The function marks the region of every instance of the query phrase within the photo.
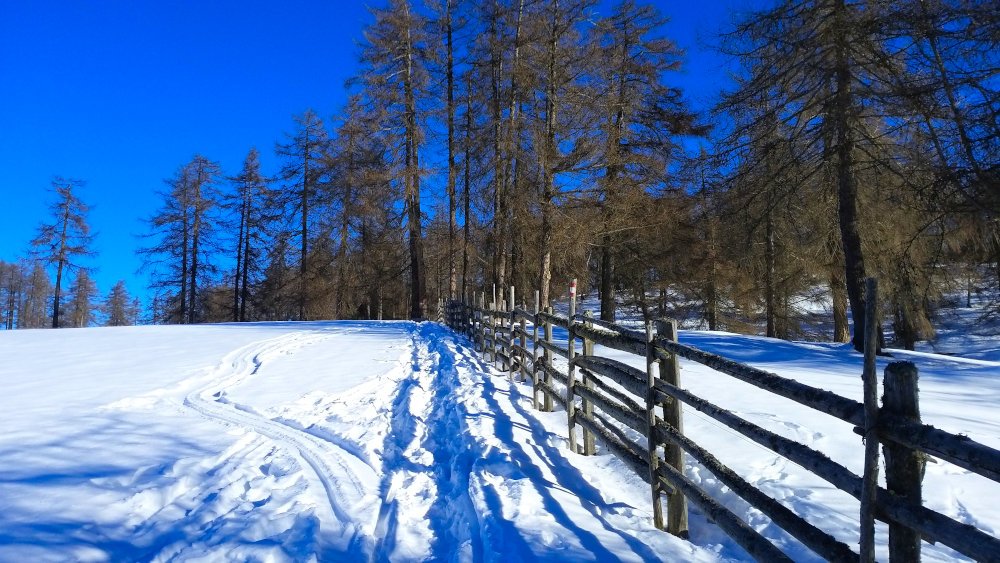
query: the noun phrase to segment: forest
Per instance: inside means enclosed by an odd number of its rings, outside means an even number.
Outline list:
[[[1000,7],[989,0],[778,0],[736,14],[714,46],[739,69],[710,112],[694,112],[675,83],[685,56],[664,32],[665,14],[652,4],[628,0],[607,6],[592,0],[393,0],[371,11],[373,21],[358,39],[358,73],[345,84],[350,100],[328,118],[304,108],[274,146],[250,149],[240,170],[228,170],[201,153],[171,172],[160,190],[161,207],[146,220],[146,232],[136,242],[152,281],[150,302],[141,307],[121,283],[101,300],[79,259],[89,255],[90,230],[78,180],[56,178],[52,185],[53,204],[23,261],[0,264],[0,320],[6,328],[279,320],[429,318],[441,301],[511,286],[530,303],[537,289],[544,305],[561,296],[572,279],[599,297],[601,319],[614,321],[626,305],[647,318],[670,316],[698,319],[703,327],[789,339],[814,337],[816,302],[828,305],[833,321],[823,339],[847,343],[865,321],[864,279],[875,276],[880,283],[880,314],[895,346],[908,348],[935,335],[936,314],[946,299],[1000,295]],[[259,150],[272,150],[281,158],[281,169],[262,170]],[[983,316],[1000,313],[1000,303],[986,301]]]

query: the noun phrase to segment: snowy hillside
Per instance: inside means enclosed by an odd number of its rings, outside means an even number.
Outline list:
[[[692,514],[692,544],[652,529],[647,485],[611,456],[581,457],[565,450],[565,412],[539,413],[531,410],[530,387],[510,383],[474,356],[463,339],[432,323],[329,322],[115,328],[0,332],[0,403],[5,427],[0,439],[0,561],[203,560],[346,561],[493,560],[696,561],[741,560],[747,556],[700,516]],[[857,544],[857,502],[774,455],[688,410],[685,430],[756,484],[848,543]],[[921,407],[926,422],[1000,448],[1000,363],[907,353],[921,368]],[[779,404],[757,390],[693,365],[684,364],[683,385],[758,423],[820,449],[858,472],[864,449],[848,425],[793,405]],[[855,398],[860,398],[860,358],[838,345],[797,344],[718,333],[689,332],[681,340]],[[1000,530],[998,486],[945,463],[928,465],[925,504],[995,534]],[[812,557],[698,467],[690,464],[686,472],[801,561]],[[925,545],[925,560],[951,560],[949,549]]]

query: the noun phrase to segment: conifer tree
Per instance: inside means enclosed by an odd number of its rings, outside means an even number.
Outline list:
[[[327,160],[330,140],[323,121],[312,109],[294,117],[297,129],[288,136],[288,143],[276,145],[276,153],[285,160],[280,177],[286,182],[283,193],[279,200],[295,222],[299,244],[297,292],[298,319],[306,321],[310,289],[307,282],[310,276],[309,250],[318,216],[318,208],[323,197],[322,191],[324,178],[328,171],[324,165]]]
[[[63,277],[68,272],[82,268],[77,259],[92,255],[89,246],[93,239],[86,216],[90,208],[81,201],[75,192],[80,190],[84,184],[79,180],[57,178],[52,181],[52,190],[57,196],[56,201],[49,206],[51,220],[41,225],[36,236],[32,242],[36,255],[44,262],[55,267],[55,281],[52,308],[52,328],[60,327],[60,303]]]
[[[138,309],[128,292],[124,280],[119,280],[112,288],[105,299],[102,307],[102,311],[105,316],[105,326],[126,326],[135,324],[136,320],[134,316],[138,313]]]
[[[84,269],[79,269],[73,284],[70,288],[69,313],[68,322],[63,325],[78,328],[89,327],[94,321],[94,313],[95,305],[94,301],[99,294],[95,283]]]

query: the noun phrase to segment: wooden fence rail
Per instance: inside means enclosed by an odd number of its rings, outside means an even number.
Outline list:
[[[874,561],[873,519],[889,523],[889,561],[919,561],[921,541],[940,542],[978,561],[1000,561],[1000,540],[980,530],[921,506],[921,482],[925,455],[934,456],[1000,482],[1000,451],[919,422],[916,367],[907,362],[893,362],[885,369],[883,404],[877,405],[874,363],[874,330],[867,330],[863,403],[679,343],[675,322],[659,321],[640,332],[576,313],[574,298],[567,317],[540,309],[536,292],[534,311],[515,307],[514,288],[498,303],[495,289],[489,306],[484,292],[467,303],[453,300],[440,307],[445,324],[468,337],[477,351],[513,378],[531,382],[533,408],[550,412],[557,403],[567,411],[568,442],[572,452],[593,456],[598,441],[650,484],[655,526],[686,538],[688,500],[758,560],[786,561],[788,556],[684,476],[684,452],[710,471],[717,479],[815,553],[830,561]],[[799,465],[861,501],[859,553],[753,486],[709,452],[683,434],[683,403]],[[699,363],[773,394],[851,423],[866,441],[864,475],[859,476],[817,450],[778,435],[681,388],[679,358]],[[646,370],[595,354],[595,344],[646,358]],[[871,440],[884,446],[887,488],[877,487],[878,451]],[[566,348],[554,341],[553,326],[567,330]],[[875,301],[876,287],[870,279],[867,294]],[[582,442],[577,444],[577,426],[582,430]],[[567,360],[556,367],[555,356]],[[664,520],[663,501],[668,505]]]

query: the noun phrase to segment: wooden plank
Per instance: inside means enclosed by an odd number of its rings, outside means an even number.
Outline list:
[[[840,489],[860,500],[862,488],[862,479],[843,466],[823,454],[808,447],[770,432],[681,389],[669,389],[668,385],[662,382],[657,385],[657,391],[666,393],[721,422],[732,429],[794,462]],[[960,523],[935,511],[902,501],[880,486],[876,494],[876,516],[882,521],[899,523],[914,529],[927,541],[942,543],[971,558],[984,561],[996,560],[996,554],[1000,553],[1000,541],[970,525]]]
[[[544,382],[539,382],[539,386],[541,387],[548,397],[550,397],[556,402],[565,408],[565,399],[551,386]]]
[[[576,389],[580,396],[590,401],[610,417],[616,420],[629,428],[641,433],[645,434],[645,421],[635,411],[630,411],[623,406],[615,403],[602,395],[595,390],[586,388],[581,386]]]
[[[592,373],[591,376],[596,388],[602,393],[621,404],[625,408],[633,413],[643,412],[643,407],[634,399],[603,381],[596,373]],[[645,432],[644,427],[635,429],[640,432]],[[642,418],[636,414],[637,420]]]
[[[906,447],[919,450],[1000,483],[1000,451],[975,441],[965,436],[952,434],[929,425],[923,424],[889,412],[881,412],[878,433],[881,439],[891,441]]]
[[[547,307],[545,312],[539,313],[539,317],[541,321],[550,323],[550,324],[564,328],[567,328],[569,324],[568,318],[563,316],[557,315],[553,313],[551,307]]]
[[[589,430],[601,439],[602,443],[637,474],[646,479],[648,475],[646,461],[634,449],[636,445],[617,436],[610,430],[611,426],[606,426],[597,422],[595,418],[588,416],[582,410],[576,412],[576,421],[583,427]]]
[[[581,356],[573,360],[576,366],[587,369],[593,372],[604,376],[614,381],[631,393],[638,397],[644,397],[646,393],[645,388],[645,375],[638,369],[618,361],[597,356]]]
[[[554,367],[550,365],[546,364],[540,364],[541,368],[549,377],[549,383],[553,379],[557,379],[560,383],[565,384],[567,380],[567,376]]]
[[[628,336],[610,331],[596,329],[593,327],[579,326],[575,329],[579,336],[589,339],[600,345],[645,357],[645,347],[644,343],[636,341],[632,336]]]
[[[791,562],[792,560],[727,508],[711,497],[681,473],[669,465],[663,464],[657,468],[657,474],[670,484],[687,498],[697,505],[708,519],[716,523],[725,533],[742,547],[755,559],[759,561],[778,562]]]
[[[656,430],[658,440],[662,442],[671,442],[682,448],[707,469],[722,483],[728,487],[754,507],[758,509],[784,530],[825,559],[829,561],[857,562],[858,556],[850,547],[808,522],[780,503],[762,492],[721,462],[712,454],[662,421],[657,421]]]
[[[547,351],[568,359],[569,357],[569,353],[567,349],[558,346],[551,342],[551,336],[544,341],[540,341],[539,344],[543,349]],[[549,329],[551,332],[551,324]]]
[[[864,426],[864,407],[862,403],[841,397],[827,390],[815,388],[781,376],[742,364],[726,358],[674,342],[659,341],[656,356],[666,360],[673,352],[686,359],[697,362],[777,395],[794,401],[858,426]]]

